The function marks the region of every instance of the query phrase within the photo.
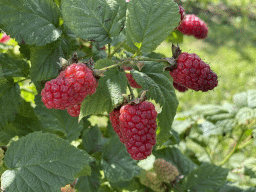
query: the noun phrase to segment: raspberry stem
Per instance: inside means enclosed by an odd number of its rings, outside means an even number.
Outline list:
[[[133,91],[129,83],[130,82],[127,82],[128,88],[132,97],[133,100],[135,97],[133,93]]]
[[[107,58],[109,58],[109,59],[113,57],[116,52],[121,48],[119,47],[123,47],[122,46],[126,41],[125,39],[125,41],[121,43],[121,44],[116,47],[112,53],[110,53],[110,49],[109,48],[109,53]]]

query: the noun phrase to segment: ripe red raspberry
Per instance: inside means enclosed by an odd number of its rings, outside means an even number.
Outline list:
[[[195,54],[191,54],[184,52],[178,56],[177,61],[177,68],[170,71],[170,74],[175,82],[188,88],[198,91],[200,90],[204,92],[211,90],[218,85],[217,75],[211,70],[209,65],[204,62]]]
[[[45,86],[41,92],[42,100],[47,108],[51,109],[52,108],[64,110],[66,107],[66,103],[68,103],[68,94],[66,90],[65,81],[63,77],[57,77],[56,79],[52,79],[51,81],[46,82]]]
[[[156,134],[155,132],[157,125],[156,121],[157,113],[153,104],[147,101],[144,101],[138,104],[128,104],[121,107],[120,112],[119,121],[120,119],[120,128],[123,135],[125,145],[129,154],[130,154],[133,159],[137,160],[141,160],[147,158],[151,153],[152,149],[156,142],[155,138]]]
[[[125,73],[127,74],[125,74],[128,80],[130,85],[131,85],[131,87],[137,88],[141,88],[141,86],[136,83],[138,82],[136,82],[131,74]],[[132,70],[133,68],[128,66],[124,66],[123,69],[126,70]]]
[[[188,88],[181,85],[173,81],[173,85],[175,89],[176,89],[180,92],[185,92],[189,89]]]
[[[208,33],[208,28],[206,24],[199,18],[195,15],[193,14],[189,14],[191,15],[186,15],[185,18],[178,28],[178,30],[182,33],[186,35],[193,35],[195,38],[200,39],[206,38]]]
[[[115,109],[109,114],[110,118],[110,121],[114,129],[114,130],[117,134],[118,135],[121,142],[124,143],[123,135],[122,134],[120,128],[119,118],[120,114],[120,109]]]
[[[50,108],[60,109],[64,109],[68,107],[82,102],[85,97],[92,94],[96,91],[96,87],[99,85],[96,79],[93,75],[93,71],[84,64],[80,63],[76,63],[69,66],[63,71],[60,74],[57,78],[50,81],[46,83],[44,88],[41,93],[42,97],[42,101],[44,102],[47,108],[52,109]]]
[[[74,105],[73,105],[67,108],[67,112],[68,112],[70,116],[77,117],[79,116],[80,112],[80,110],[81,104],[76,104]]]

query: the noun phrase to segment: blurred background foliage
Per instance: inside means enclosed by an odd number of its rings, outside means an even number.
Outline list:
[[[178,110],[179,111],[190,109],[194,104],[199,103],[204,104],[209,103],[216,104],[220,104],[227,101],[232,102],[232,96],[236,93],[250,89],[254,89],[256,84],[256,29],[256,0],[175,0],[178,4],[183,6],[187,14],[194,14],[198,16],[207,23],[209,30],[208,37],[203,40],[198,40],[191,36],[183,36],[183,43],[179,44],[182,50],[185,52],[198,54],[202,60],[209,64],[214,72],[218,75],[219,84],[214,90],[204,93],[191,90],[184,93],[176,92],[180,103]],[[157,51],[166,55],[166,56],[171,57],[171,43],[164,42],[158,47]]]

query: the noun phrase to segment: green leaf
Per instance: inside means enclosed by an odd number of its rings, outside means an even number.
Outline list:
[[[125,20],[126,4],[125,0],[89,0],[85,1],[77,0],[62,0],[61,4],[62,6],[62,12],[65,23],[75,34],[82,38],[86,39],[91,40],[91,39],[103,45],[111,42],[111,37],[117,36],[120,32],[122,27]]]
[[[253,109],[248,107],[244,107],[240,109],[236,115],[236,117],[235,117],[238,121],[241,124],[245,124],[247,120],[251,119],[256,117],[256,114],[255,114]]]
[[[197,191],[214,192],[219,188],[225,183],[228,172],[228,170],[218,166],[212,164],[204,163],[199,167],[195,170],[191,172],[186,176],[182,185],[183,186],[185,190],[192,191]]]
[[[32,0],[28,1],[24,0],[0,0],[0,25],[2,25],[2,29],[19,43],[23,41],[27,44],[33,45],[40,46],[50,43],[57,40],[60,36],[62,32],[59,28],[58,30],[59,18],[61,15],[60,11],[56,4],[51,0]]]
[[[243,190],[235,186],[230,185],[227,183],[228,184],[224,184],[219,190],[218,188],[218,192],[243,192]]]
[[[108,70],[104,74],[105,76],[100,78],[98,82],[98,86],[95,93],[92,95],[86,97],[83,102],[81,106],[81,110],[79,119],[80,119],[85,116],[92,114],[96,115],[101,114],[105,112],[111,112],[115,106],[123,102],[123,96],[121,95],[126,93],[127,81],[127,79],[124,73],[119,71],[117,68],[113,68]],[[109,63],[113,64],[111,60],[107,59],[104,59],[97,61],[95,65],[96,68],[100,68],[111,65]]]
[[[78,123],[78,119],[69,115],[66,111],[62,110],[47,109],[41,101],[39,102],[37,97],[36,102],[37,106],[35,108],[35,112],[37,116],[44,131],[55,133],[70,141],[72,141],[78,138],[80,134],[80,132],[83,128],[83,124],[82,122]]]
[[[234,95],[233,96],[233,100],[234,104],[240,108],[242,107],[246,107],[248,103],[247,102],[247,93],[245,92],[240,92],[242,93],[238,93]]]
[[[101,176],[99,167],[94,164],[90,164],[91,168],[91,175],[89,176],[85,176],[79,177],[77,183],[75,187],[78,191],[79,192],[94,192],[98,191],[99,188],[101,183],[100,182],[100,178]]]
[[[86,152],[89,154],[90,154],[101,151],[106,141],[102,136],[101,132],[98,127],[87,128],[83,133],[82,140],[83,141],[82,143]]]
[[[127,17],[126,22],[126,27],[127,45],[132,48],[137,47],[137,50],[141,50],[146,52],[150,52],[156,49],[157,46],[165,40],[168,36],[178,25],[180,21],[180,17],[178,5],[174,1],[166,0],[133,0],[128,3],[128,7],[126,17]]]
[[[19,109],[19,105],[21,100],[20,93],[20,88],[18,83],[8,82],[8,83],[2,86],[1,85],[0,94],[0,107],[1,111],[0,116],[0,125],[5,122],[8,121],[13,121],[15,117],[15,112],[16,114]]]
[[[200,124],[200,128],[203,132],[203,136],[208,137],[212,136],[213,135],[222,135],[222,127],[218,127],[214,125],[214,124],[210,122],[205,120],[206,121],[204,121]]]
[[[197,168],[198,166],[185,156],[180,152],[180,150],[174,147],[170,147],[172,148],[166,148],[155,151],[154,154],[157,157],[155,158],[160,158],[164,159],[169,162],[171,162],[174,166],[178,168],[179,172],[183,175],[187,175],[190,172]]]
[[[102,165],[105,177],[108,178],[109,181],[113,182],[124,181],[128,181],[132,179],[135,176],[139,175],[141,169],[137,166],[136,161],[132,159],[130,155],[128,153],[124,145],[120,142],[118,137],[116,136],[117,137],[112,138],[110,142],[106,145],[104,146],[103,151],[101,163]]]
[[[8,82],[6,78],[4,76],[3,69],[2,71],[2,67],[0,64],[0,89],[1,87],[1,86],[6,84]]]
[[[89,155],[85,152],[76,148],[68,143],[69,142],[56,136],[48,133],[34,132],[14,142],[12,142],[8,148],[4,161],[9,170],[5,171],[2,177],[2,186],[6,191],[19,192],[25,192],[44,191],[55,192],[64,186],[74,181],[74,175],[80,171],[85,166],[89,167]]]
[[[142,86],[142,89],[147,90],[147,94],[148,98],[152,99],[159,103],[162,108],[161,113],[157,115],[158,123],[158,131],[160,131],[157,137],[158,144],[160,145],[167,141],[170,136],[170,132],[174,117],[176,115],[176,111],[178,106],[178,102],[171,80],[167,77],[170,76],[166,71],[167,74],[163,73],[164,64],[153,62],[144,62],[145,64],[141,71],[131,70],[131,73],[135,79],[138,84]]]
[[[32,79],[32,81],[40,81],[54,78],[58,75],[58,71],[61,67],[57,64],[59,61],[59,57],[67,58],[66,54],[70,45],[68,40],[66,39],[59,39],[59,40],[50,44],[48,44],[44,46],[31,48],[31,63],[32,65],[30,75]]]
[[[248,90],[247,94],[248,93],[247,101],[248,103],[248,107],[255,108],[256,106],[256,90],[255,89],[253,90]]]
[[[10,141],[11,139],[17,135],[18,135],[19,131],[16,126],[11,123],[4,123],[6,124],[1,123],[0,126],[0,144],[3,145],[7,145]]]
[[[2,73],[4,77],[27,77],[29,73],[29,65],[25,60],[17,59],[14,58],[9,56],[5,53],[1,53],[3,54],[0,54],[0,61],[2,69]]]
[[[170,34],[166,40],[167,42],[176,43],[183,43],[183,34],[178,30],[173,31],[171,34]]]

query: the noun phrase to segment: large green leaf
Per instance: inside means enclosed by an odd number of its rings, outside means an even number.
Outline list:
[[[190,172],[197,168],[198,166],[194,163],[188,158],[180,152],[180,150],[174,147],[170,147],[172,148],[166,148],[155,151],[154,154],[157,157],[155,158],[160,158],[165,159],[165,160],[170,162],[175,166],[177,167],[179,171],[182,175],[186,175]]]
[[[89,167],[90,156],[84,151],[78,149],[71,145],[65,140],[60,138],[55,135],[47,133],[35,132],[14,142],[13,141],[9,147],[5,156],[4,162],[8,169],[8,170],[4,172],[1,178],[2,186],[6,191],[19,192],[42,192],[40,191],[54,192],[59,191],[61,187],[73,182],[75,174],[82,170],[85,166]],[[88,175],[90,174],[90,168],[89,170]]]
[[[170,136],[170,132],[172,124],[178,105],[178,101],[173,87],[172,82],[168,77],[169,74],[167,72],[163,72],[164,64],[153,62],[145,62],[145,67],[144,65],[141,71],[131,70],[131,73],[135,79],[138,84],[142,86],[142,89],[147,90],[147,96],[152,99],[159,103],[162,108],[161,113],[157,115],[158,121],[158,131],[160,131],[157,136],[158,144],[160,145],[167,141]]]
[[[35,47],[31,48],[31,63],[32,65],[30,75],[33,81],[40,81],[50,79],[55,77],[58,75],[58,71],[60,67],[57,63],[59,62],[59,58],[61,57],[66,58],[67,56],[66,54],[70,45],[68,40],[66,39],[62,39],[61,37],[61,39],[57,41],[50,44],[44,45],[46,46]]]
[[[85,116],[92,114],[101,114],[105,112],[111,112],[112,109],[117,105],[123,102],[123,96],[121,95],[126,93],[127,81],[127,79],[124,73],[119,71],[117,68],[113,68],[108,70],[104,74],[105,76],[100,78],[98,82],[98,86],[95,93],[92,95],[86,97],[81,106],[80,119]],[[110,65],[114,63],[111,60],[107,59],[102,59],[98,61],[97,61],[95,65],[95,68],[102,68]]]
[[[80,132],[83,128],[83,122],[78,123],[78,119],[69,115],[66,110],[62,110],[48,109],[45,107],[43,103],[38,101],[35,110],[35,112],[38,117],[40,121],[40,123],[44,131],[55,133],[70,141],[72,141],[78,138],[80,134]],[[38,100],[38,99],[39,98],[35,99]]]
[[[101,163],[102,165],[105,177],[109,179],[108,180],[112,182],[123,181],[128,181],[132,179],[135,176],[139,175],[141,169],[137,166],[136,161],[132,159],[130,155],[128,153],[124,145],[120,142],[118,137],[116,136],[117,137],[112,138],[110,142],[106,145],[104,146],[103,151]]]
[[[66,25],[76,34],[80,37],[86,39],[91,40],[91,39],[103,45],[111,42],[111,37],[117,36],[120,32],[123,24],[125,22],[126,4],[126,0],[71,0],[73,1],[67,0],[62,0],[61,4],[62,6],[62,12],[64,19]]]
[[[219,188],[225,183],[228,172],[228,169],[225,169],[221,167],[211,164],[207,163],[203,164],[195,170],[191,172],[186,176],[182,185],[186,191],[197,191],[214,192]]]
[[[17,113],[21,99],[20,94],[20,88],[18,83],[14,83],[9,81],[7,84],[1,86],[0,93],[0,125],[7,121],[13,121],[15,117],[15,113]]]
[[[20,43],[24,40],[26,44],[41,46],[46,44],[57,40],[60,36],[62,32],[58,27],[59,23],[59,18],[61,15],[60,11],[56,4],[51,0],[0,0],[0,24],[3,30],[13,38]]]
[[[127,44],[133,48],[135,47],[139,50],[150,52],[156,49],[157,46],[165,40],[178,24],[180,21],[180,17],[178,5],[174,1],[170,0],[133,0],[129,2],[126,17],[127,17],[126,22],[126,28]]]
[[[3,75],[5,77],[27,77],[29,73],[29,65],[25,60],[15,59],[12,57],[10,57],[6,54],[0,54],[0,61],[2,69]]]

